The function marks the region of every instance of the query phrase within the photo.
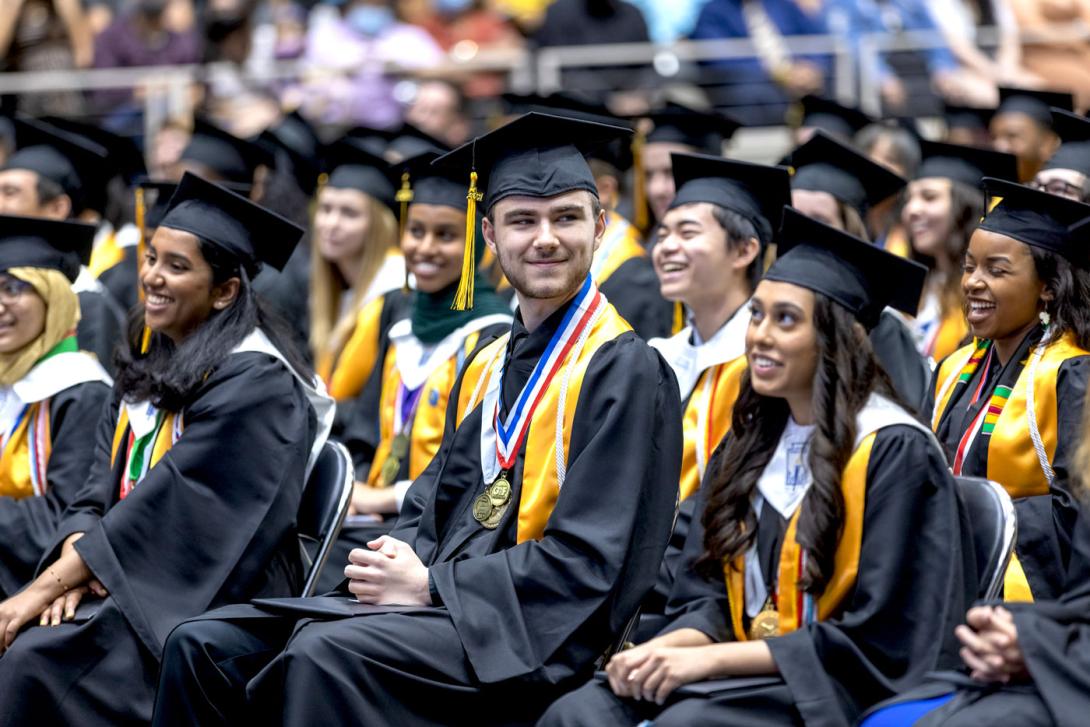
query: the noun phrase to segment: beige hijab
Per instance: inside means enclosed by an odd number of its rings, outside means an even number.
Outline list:
[[[21,349],[10,353],[0,353],[0,385],[10,386],[21,380],[41,358],[68,336],[73,335],[80,318],[78,298],[69,281],[61,272],[51,269],[28,267],[18,267],[7,270],[10,275],[31,285],[46,304],[45,327],[41,334]]]

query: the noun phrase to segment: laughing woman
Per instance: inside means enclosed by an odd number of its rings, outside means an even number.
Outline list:
[[[135,724],[150,720],[158,665],[164,639],[176,624],[216,606],[266,595],[291,595],[302,580],[294,521],[312,452],[324,442],[330,406],[266,316],[250,285],[262,262],[281,267],[303,230],[236,195],[187,173],[149,246],[141,272],[150,342],[146,354],[121,355],[114,403],[98,422],[94,460],[84,487],[65,513],[35,581],[0,605],[0,631],[6,651],[0,661],[0,720],[7,724]]]
[[[1012,183],[986,179],[986,192],[998,202],[972,234],[960,283],[968,306],[968,322],[975,340],[943,361],[934,378],[932,425],[956,475],[986,477],[1001,484],[1014,500],[1018,516],[1018,538],[1015,555],[1006,575],[1004,596],[1009,600],[1053,599],[1060,595],[1076,509],[1068,485],[1073,475],[1070,462],[1077,444],[1090,363],[1090,275],[1085,234],[1072,234],[1068,226],[1090,217],[1090,206]]]
[[[62,513],[81,488],[93,458],[94,442],[87,434],[94,429],[110,391],[111,380],[93,355],[79,351],[73,335],[80,316],[78,300],[70,285],[89,256],[95,232],[94,226],[32,218],[1,216],[0,223],[0,431],[2,438],[0,465],[0,596],[10,596],[34,577],[36,566],[53,538]]]
[[[973,565],[949,554],[970,552],[966,534],[961,533],[957,492],[932,434],[890,398],[892,390],[875,360],[863,325],[873,325],[886,304],[908,311],[915,305],[923,275],[921,267],[787,209],[780,244],[782,255],[755,289],[746,341],[749,369],[733,412],[732,429],[709,464],[693,523],[667,613],[672,619],[660,636],[614,656],[607,666],[608,681],[594,682],[558,701],[543,718],[541,725],[633,724],[651,718],[656,726],[722,724],[849,724],[865,708],[913,684],[929,671],[957,660],[952,631],[970,596]],[[760,682],[717,689],[696,683],[720,677],[762,675]]]

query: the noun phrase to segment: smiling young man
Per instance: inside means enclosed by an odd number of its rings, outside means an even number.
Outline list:
[[[242,605],[213,613],[176,629],[166,647],[155,724],[232,724],[260,715],[284,724],[438,725],[471,720],[477,724],[531,724],[558,694],[591,675],[594,660],[615,640],[653,582],[670,532],[682,449],[678,390],[664,361],[636,336],[598,292],[588,274],[604,224],[591,173],[577,145],[614,138],[623,129],[531,113],[439,160],[483,179],[484,237],[518,295],[519,311],[508,335],[476,352],[453,390],[440,452],[409,490],[394,531],[350,554],[348,590],[369,607],[362,616],[296,624],[297,618]],[[303,610],[326,604],[348,610],[344,595],[293,602]],[[472,282],[464,277],[454,299],[457,308],[473,304]]]

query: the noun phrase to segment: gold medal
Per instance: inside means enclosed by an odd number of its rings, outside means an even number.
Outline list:
[[[409,453],[410,442],[409,437],[403,433],[395,436],[391,443],[390,450],[390,456],[399,461],[404,459]]]
[[[511,495],[511,486],[508,480],[502,474],[489,488],[488,492],[491,502],[494,507],[499,508],[507,504]]]
[[[482,526],[490,530],[498,527],[506,512],[508,507],[506,504],[499,507],[493,507],[490,516],[481,522]]]
[[[493,514],[494,509],[491,499],[487,493],[483,493],[474,499],[473,508],[473,516],[480,523],[485,524]]]
[[[400,459],[390,454],[382,465],[380,472],[380,486],[387,487],[391,485],[395,482],[400,469]]]
[[[780,635],[780,617],[774,606],[771,596],[766,602],[763,608],[751,621],[749,632],[749,638],[752,640],[762,640]]]

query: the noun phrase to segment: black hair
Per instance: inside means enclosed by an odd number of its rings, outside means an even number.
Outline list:
[[[48,178],[41,174],[37,174],[36,189],[39,204],[46,204],[66,194],[62,186],[54,180]],[[72,211],[74,215],[78,211],[74,209]]]
[[[755,225],[752,221],[733,211],[716,204],[711,204],[713,218],[726,233],[728,249],[734,250],[744,245],[751,238],[762,239]],[[746,270],[746,278],[751,290],[755,288],[763,272],[763,263],[766,244],[759,243],[760,249],[758,253],[750,263]],[[771,234],[770,226],[765,223],[766,233]]]
[[[127,346],[118,347],[115,357],[115,391],[129,401],[149,401],[157,407],[169,411],[179,411],[191,402],[208,376],[221,365],[233,349],[256,328],[260,328],[298,374],[308,381],[312,376],[292,337],[278,316],[266,307],[253,290],[251,278],[259,269],[252,270],[218,245],[198,236],[199,251],[212,269],[212,285],[220,285],[232,278],[239,278],[239,291],[234,301],[225,309],[212,312],[208,319],[178,345],[164,334],[153,334],[147,354],[139,353],[144,324],[143,309],[137,305],[130,317]]]
[[[1038,277],[1052,294],[1054,298],[1046,303],[1045,310],[1050,316],[1050,339],[1055,340],[1065,333],[1071,332],[1080,348],[1090,349],[1090,311],[1085,303],[1090,299],[1090,273],[1084,263],[1074,263],[1061,255],[1033,246],[1029,246]]]

